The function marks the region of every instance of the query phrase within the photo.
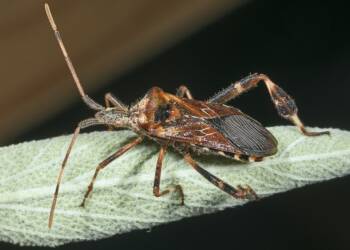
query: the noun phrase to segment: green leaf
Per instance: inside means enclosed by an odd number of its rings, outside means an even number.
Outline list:
[[[166,156],[162,174],[161,189],[171,184],[182,184],[185,195],[185,206],[179,206],[179,197],[175,193],[159,198],[153,196],[152,190],[158,146],[155,142],[146,141],[111,163],[98,177],[92,197],[88,201],[85,209],[78,207],[97,164],[135,136],[132,132],[125,131],[117,132],[97,132],[80,135],[68,163],[63,180],[57,206],[53,228],[49,230],[47,225],[50,206],[59,168],[66,151],[71,136],[64,136],[0,148],[0,241],[10,242],[22,245],[43,246],[56,246],[74,241],[95,240],[137,229],[146,229],[156,225],[178,220],[187,217],[209,213],[243,204],[248,201],[234,199],[211,184],[185,163],[180,155],[171,150]],[[350,170],[350,132],[331,128],[331,136],[305,137],[293,127],[271,127],[271,131],[279,141],[279,152],[274,156],[266,158],[263,162],[243,164],[217,156],[196,156],[195,158],[207,170],[233,185],[249,184],[261,198],[313,183],[346,175]]]

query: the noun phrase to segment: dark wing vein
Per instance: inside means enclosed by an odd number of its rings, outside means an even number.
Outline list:
[[[243,115],[233,115],[222,117],[213,118],[208,120],[212,126],[222,133],[233,145],[241,150],[248,155],[265,156],[274,154],[276,151],[277,142],[271,133],[261,125],[261,124],[250,117],[242,114]]]

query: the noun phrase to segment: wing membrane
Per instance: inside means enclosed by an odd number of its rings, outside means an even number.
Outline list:
[[[207,120],[212,124],[213,128],[214,127],[223,134],[225,138],[229,139],[232,144],[246,154],[250,155],[261,156],[271,155],[276,152],[276,148],[277,142],[271,133],[266,129],[259,123],[253,119],[246,115],[232,115],[230,116],[220,117]]]

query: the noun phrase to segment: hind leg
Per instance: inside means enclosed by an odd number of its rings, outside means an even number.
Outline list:
[[[294,100],[280,87],[276,84],[267,76],[263,74],[259,74],[255,73],[244,78],[239,81],[232,84],[209,99],[209,102],[219,103],[223,104],[233,99],[257,86],[261,82],[263,82],[267,88],[270,95],[272,101],[278,113],[281,117],[290,121],[305,135],[310,136],[316,136],[325,134],[329,134],[329,131],[313,132],[307,131],[304,125],[297,114],[298,110]]]

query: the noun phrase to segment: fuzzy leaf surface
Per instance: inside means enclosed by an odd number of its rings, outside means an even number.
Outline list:
[[[189,217],[210,213],[244,204],[247,200],[237,200],[218,189],[202,177],[187,164],[179,154],[169,149],[164,161],[161,183],[161,190],[172,184],[181,184],[185,194],[185,206],[179,206],[179,196],[175,193],[158,198],[153,196],[152,188],[159,147],[155,142],[145,141],[113,162],[101,172],[96,182],[92,197],[88,201],[85,209],[79,206],[97,165],[102,160],[136,136],[131,131],[119,131],[115,132],[96,132],[80,135],[70,157],[64,176],[58,200],[53,228],[49,230],[47,225],[49,212],[56,183],[57,174],[71,138],[69,135],[38,141],[27,142],[0,148],[0,241],[9,242],[22,245],[41,246],[57,246],[71,242],[100,239],[138,229],[147,229],[157,225]],[[330,128],[331,136],[307,137],[299,133],[296,127],[269,127],[279,142],[277,154],[267,158],[262,162],[242,164],[219,156],[193,156],[202,167],[232,185],[249,184],[261,198],[310,184],[346,175],[350,173],[350,132]]]

